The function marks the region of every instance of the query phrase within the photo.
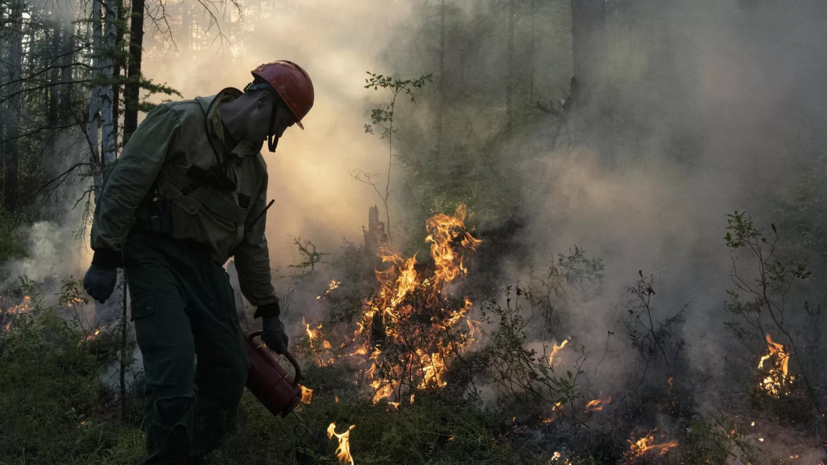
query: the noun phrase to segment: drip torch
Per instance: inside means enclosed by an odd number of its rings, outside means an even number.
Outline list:
[[[295,369],[295,375],[292,380],[287,372],[277,361],[270,350],[261,342],[257,343],[254,339],[262,335],[262,331],[255,331],[245,335],[249,364],[247,383],[247,388],[252,392],[262,405],[274,415],[285,417],[293,412],[301,422],[301,418],[293,410],[300,404],[301,396],[301,389],[298,382],[302,379],[301,369],[296,359],[289,352],[284,354],[285,357]]]

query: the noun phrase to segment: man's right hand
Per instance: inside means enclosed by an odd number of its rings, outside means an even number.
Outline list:
[[[288,352],[288,338],[283,323],[280,321],[279,316],[271,316],[269,317],[264,317],[262,324],[263,333],[261,337],[262,341],[271,349],[275,351],[277,354],[282,355]]]
[[[83,286],[87,293],[96,300],[103,304],[111,296],[117,283],[117,268],[104,267],[99,265],[92,264],[86,273],[83,282]]]

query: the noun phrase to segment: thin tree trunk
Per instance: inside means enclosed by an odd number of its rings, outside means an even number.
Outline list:
[[[101,61],[101,70],[104,84],[100,88],[101,100],[102,147],[102,159],[105,178],[111,165],[116,161],[117,136],[113,122],[113,108],[115,104],[113,92],[113,83],[114,65],[113,54],[117,41],[117,21],[118,17],[117,6],[114,0],[108,0],[105,6],[106,11],[105,18],[105,31],[101,49],[106,55]]]
[[[439,99],[437,113],[437,154],[441,155],[443,147],[443,129],[446,93],[445,76],[445,62],[446,40],[446,28],[445,24],[446,8],[446,0],[441,0],[440,17],[440,41],[439,64]]]
[[[125,273],[120,272],[123,286],[122,293],[122,308],[121,337],[120,370],[119,376],[120,388],[120,406],[121,420],[126,421],[126,390],[125,373],[127,366],[127,354],[128,330],[127,307],[128,283]]]
[[[100,125],[101,115],[101,97],[100,86],[93,85],[91,91],[86,128],[87,135],[90,152],[90,161],[95,172],[93,180],[93,187],[96,204],[100,197],[103,179],[100,167],[101,162],[99,148],[99,138],[98,133]],[[93,0],[92,17],[91,23],[93,40],[92,49],[93,56],[92,61],[93,72],[92,73],[92,80],[96,82],[99,76],[100,63],[101,59],[98,55],[101,51],[101,0]]]
[[[192,2],[182,2],[181,6],[182,10],[182,20],[181,47],[180,51],[188,57],[192,49],[192,29],[191,6]]]
[[[529,58],[530,62],[529,79],[529,102],[534,100],[533,92],[534,92],[535,62],[535,0],[530,0],[530,19],[531,25]]]
[[[113,112],[112,124],[116,139],[119,131],[120,105],[121,95],[120,91],[121,85],[121,73],[124,63],[120,52],[123,50],[123,41],[125,33],[124,24],[125,14],[123,4],[123,0],[116,0],[118,14],[116,48],[117,52],[114,63],[113,72],[114,81],[112,86],[113,100],[112,112]]]
[[[601,81],[600,70],[603,56],[605,25],[605,9],[604,0],[572,0],[571,4],[572,20],[572,43],[574,75],[578,83],[580,91],[580,107],[585,106],[592,102],[596,96]]]
[[[124,94],[124,104],[125,108],[123,141],[125,145],[137,127],[139,97],[141,73],[142,45],[143,40],[144,4],[144,0],[132,0],[132,7],[129,52],[129,63]]]
[[[49,79],[50,83],[48,98],[48,124],[50,128],[54,128],[58,125],[59,111],[59,95],[60,89],[59,85],[60,75],[60,70],[56,63],[49,62],[50,66],[53,66],[51,70]],[[50,54],[59,54],[61,49],[61,23],[56,20],[51,31],[53,32]]]
[[[59,119],[64,119],[69,118],[67,112],[71,110],[71,101],[73,74],[73,70],[75,38],[75,25],[70,23],[66,26],[67,28],[63,33],[63,40],[61,70],[61,86],[59,98],[60,100],[60,106]]]
[[[508,16],[507,21],[507,38],[506,65],[507,69],[506,80],[506,133],[510,133],[512,129],[513,117],[513,107],[514,63],[514,41],[515,19],[515,0],[509,0],[507,11]]]
[[[12,31],[9,43],[9,77],[12,83],[9,87],[9,93],[14,96],[8,100],[8,110],[6,114],[6,138],[8,142],[4,151],[4,206],[7,212],[15,211],[19,186],[19,122],[21,98],[20,92],[22,88],[20,80],[22,75],[22,29],[24,4],[22,0],[17,0],[12,6],[10,19]]]

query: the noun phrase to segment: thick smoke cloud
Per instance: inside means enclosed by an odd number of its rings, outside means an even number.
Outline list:
[[[570,314],[570,327],[579,342],[592,349],[602,349],[608,331],[617,331],[610,356],[622,362],[635,358],[624,333],[623,318],[638,271],[655,274],[659,322],[686,307],[686,321],[678,336],[686,342],[684,355],[694,373],[719,373],[701,390],[710,407],[724,405],[721,401],[743,396],[720,384],[734,368],[731,362],[753,364],[743,346],[737,345],[722,323],[735,317],[724,312],[725,290],[733,287],[729,277],[732,262],[724,241],[727,214],[737,210],[752,210],[758,225],[768,231],[772,218],[766,210],[767,200],[781,188],[787,176],[824,148],[823,124],[827,121],[827,112],[812,102],[822,100],[824,89],[816,77],[827,77],[827,51],[813,46],[823,40],[824,7],[811,2],[791,7],[774,2],[637,2],[641,28],[608,28],[608,62],[604,81],[614,87],[615,135],[610,157],[587,145],[550,151],[520,149],[550,136],[546,128],[508,145],[500,168],[505,178],[516,174],[526,185],[528,227],[521,239],[533,253],[531,263],[512,263],[504,282],[530,281],[528,269],[544,266],[556,254],[577,245],[606,261],[606,283],[603,296]],[[652,41],[652,30],[663,40]],[[581,135],[591,129],[580,126]]]
[[[152,58],[146,62],[146,74],[177,89],[187,98],[216,93],[224,87],[241,88],[251,80],[250,70],[262,63],[282,59],[294,61],[306,69],[314,82],[316,103],[304,122],[306,131],[291,127],[281,141],[276,155],[263,150],[270,176],[268,197],[277,200],[268,214],[268,235],[273,263],[277,267],[299,262],[291,239],[298,236],[315,242],[323,252],[337,250],[343,236],[358,242],[361,238],[361,226],[367,222],[367,207],[379,201],[370,187],[357,182],[349,174],[352,170],[381,171],[386,154],[382,141],[363,132],[367,121],[366,100],[375,95],[362,88],[366,70],[381,71],[383,65],[378,57],[387,46],[386,39],[398,23],[406,18],[409,11],[407,2],[362,1],[343,3],[329,0],[315,0],[310,2],[276,2],[277,8],[268,15],[248,11],[240,22],[221,24],[224,32],[234,28],[250,31],[221,51],[218,47],[200,51],[183,50]]]

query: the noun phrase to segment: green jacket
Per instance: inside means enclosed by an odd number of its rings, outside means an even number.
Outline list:
[[[265,210],[268,178],[266,164],[257,146],[249,141],[242,141],[229,153],[225,150],[223,125],[219,114],[222,103],[237,98],[242,91],[228,87],[214,96],[163,104],[151,111],[124,147],[106,182],[95,213],[90,243],[95,251],[94,263],[112,266],[118,261],[122,244],[136,221],[148,222],[145,200],[157,180],[157,193],[169,200],[171,224],[169,235],[176,239],[190,240],[207,246],[211,257],[216,263],[224,264],[231,256],[235,257],[242,293],[255,306],[278,303],[271,281],[269,253],[265,233],[266,215],[262,215]],[[193,183],[192,166],[205,170],[217,166],[235,186],[234,190],[217,189],[210,185],[202,185],[190,191],[186,188]]]

